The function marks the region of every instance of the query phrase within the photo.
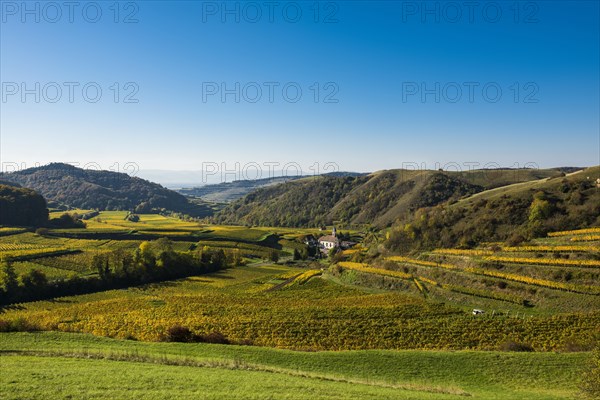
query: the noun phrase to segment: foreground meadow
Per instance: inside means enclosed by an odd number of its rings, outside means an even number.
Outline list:
[[[458,399],[463,398],[496,399],[575,399],[579,396],[578,383],[590,357],[590,353],[532,353],[420,351],[386,351],[300,352],[245,346],[175,343],[152,343],[110,339],[78,334],[60,333],[2,333],[0,337],[0,397],[5,399],[72,398],[101,399],[188,399],[193,398],[216,399],[333,399],[348,398],[371,399]]]

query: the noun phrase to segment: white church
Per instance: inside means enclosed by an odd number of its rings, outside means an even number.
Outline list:
[[[318,239],[319,246],[327,251],[335,247],[340,247],[340,241],[337,237],[337,232],[335,227],[333,227],[332,234],[330,235],[323,236]]]

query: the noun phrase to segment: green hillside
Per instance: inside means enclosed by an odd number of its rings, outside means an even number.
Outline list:
[[[421,249],[430,249],[438,247],[470,247],[478,243],[484,242],[509,240],[514,244],[533,238],[544,236],[547,232],[582,228],[600,225],[600,191],[595,181],[600,177],[600,167],[591,167],[584,170],[566,175],[519,183],[484,191],[451,204],[444,204],[419,210],[413,215],[407,215],[396,222],[388,236],[385,247],[393,252],[406,252]]]

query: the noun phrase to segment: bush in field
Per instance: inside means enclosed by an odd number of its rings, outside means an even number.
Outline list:
[[[520,343],[513,341],[508,341],[500,345],[499,350],[503,351],[522,352],[533,352],[534,350],[532,346],[528,344],[524,343]]]
[[[49,221],[49,226],[55,228],[63,228],[67,229],[78,228],[86,228],[86,223],[76,217],[78,216],[67,213],[63,213],[59,218],[54,218]]]
[[[4,320],[0,320],[0,332],[30,332],[39,331],[40,329],[38,326],[28,321],[24,318],[18,318],[10,321]]]
[[[125,217],[125,220],[132,222],[138,222],[140,221],[140,217],[136,214],[130,213]]]
[[[193,342],[195,338],[195,336],[189,328],[178,325],[170,327],[167,333],[166,341],[171,342],[182,342],[186,343]]]
[[[547,218],[551,215],[552,211],[552,206],[550,202],[544,199],[542,195],[535,194],[536,196],[530,205],[528,218],[529,222],[541,221]]]
[[[505,243],[508,246],[513,247],[517,246],[526,241],[526,238],[522,235],[518,233],[514,232],[516,233],[511,234]]]
[[[271,250],[269,256],[270,261],[275,262],[275,263],[279,261],[279,252],[278,254],[277,250]]]
[[[46,228],[39,228],[34,232],[39,236],[46,236],[49,232],[50,231]]]
[[[34,269],[24,274],[19,277],[20,282],[20,286],[29,291],[33,293],[46,290],[45,289],[48,284],[48,280],[45,274],[41,270]]]
[[[230,344],[229,338],[228,340],[225,335],[224,335],[220,332],[215,331],[215,332],[210,333],[205,335],[200,335],[195,337],[195,341],[199,342],[217,344]]]
[[[9,301],[14,293],[18,288],[18,284],[17,275],[12,265],[9,261],[5,261],[0,264],[0,300]]]
[[[300,260],[302,259],[302,255],[300,253],[298,249],[294,249],[293,254],[293,260]]]
[[[179,325],[173,325],[168,331],[166,337],[166,341],[171,342],[177,342],[190,343],[194,342],[218,344],[229,344],[231,343],[227,337],[220,332],[216,331],[210,333],[205,335],[197,335],[192,332],[189,328]]]

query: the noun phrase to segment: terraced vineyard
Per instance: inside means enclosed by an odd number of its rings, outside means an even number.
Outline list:
[[[237,268],[211,275],[137,288],[70,297],[63,300],[22,304],[16,310],[7,310],[0,319],[10,324],[22,318],[40,329],[90,333],[94,335],[152,341],[164,340],[169,329],[176,325],[186,326],[198,335],[218,331],[234,342],[273,347],[309,350],[374,349],[378,348],[399,349],[418,348],[441,349],[494,349],[507,340],[531,344],[536,350],[554,350],[563,348],[573,342],[582,343],[597,335],[596,327],[600,324],[600,312],[527,317],[505,314],[480,318],[459,307],[432,302],[419,295],[394,291],[376,293],[334,283],[329,275],[319,278],[320,271],[303,271],[292,267],[263,265]],[[431,286],[426,279],[419,279],[419,283],[431,291]],[[293,278],[286,286],[280,284]]]
[[[70,297],[63,300],[26,303],[4,313],[0,319],[10,326],[23,319],[39,329],[91,333],[95,335],[153,341],[164,340],[170,328],[181,324],[199,336],[218,331],[234,342],[295,349],[330,350],[379,348],[494,349],[509,340],[531,344],[536,350],[558,350],[574,344],[585,347],[598,336],[597,327],[600,322],[598,242],[589,242],[579,245],[565,245],[563,241],[589,233],[572,232],[567,235],[554,235],[525,246],[504,248],[496,243],[477,249],[440,249],[414,257],[390,256],[373,264],[343,261],[327,269],[326,262],[310,269],[260,263],[274,251],[291,257],[289,250],[307,230],[270,230],[238,227],[203,226],[188,233],[185,240],[173,241],[173,247],[182,252],[204,248],[237,250],[253,264],[210,275],[135,288]],[[94,255],[116,250],[134,251],[142,241],[128,238],[81,239],[23,233],[0,238],[2,253],[36,251],[36,259],[15,262],[18,273],[40,270],[51,280],[78,276],[85,277],[97,274],[90,266]],[[147,225],[163,226],[166,232],[174,232],[173,222],[159,216],[147,219]],[[365,256],[367,248],[358,247],[342,254],[347,258]],[[484,317],[470,315],[473,308],[484,308]],[[69,254],[43,254],[56,249],[78,252]],[[115,213],[110,212],[107,219],[118,228]],[[182,221],[182,230],[192,228]]]
[[[578,245],[562,245],[563,240],[569,240],[597,231],[597,228],[577,231],[550,233],[548,238],[539,239],[528,245],[513,247],[508,247],[493,243],[476,249],[437,249],[417,257],[389,256],[385,260],[394,264],[377,267],[364,264],[342,262],[338,265],[345,269],[383,276],[388,276],[414,282],[419,292],[433,299],[446,300],[476,308],[486,307],[499,313],[506,309],[506,302],[521,306],[519,310],[512,307],[511,311],[532,315],[583,310],[598,310],[600,306],[600,241]]]

